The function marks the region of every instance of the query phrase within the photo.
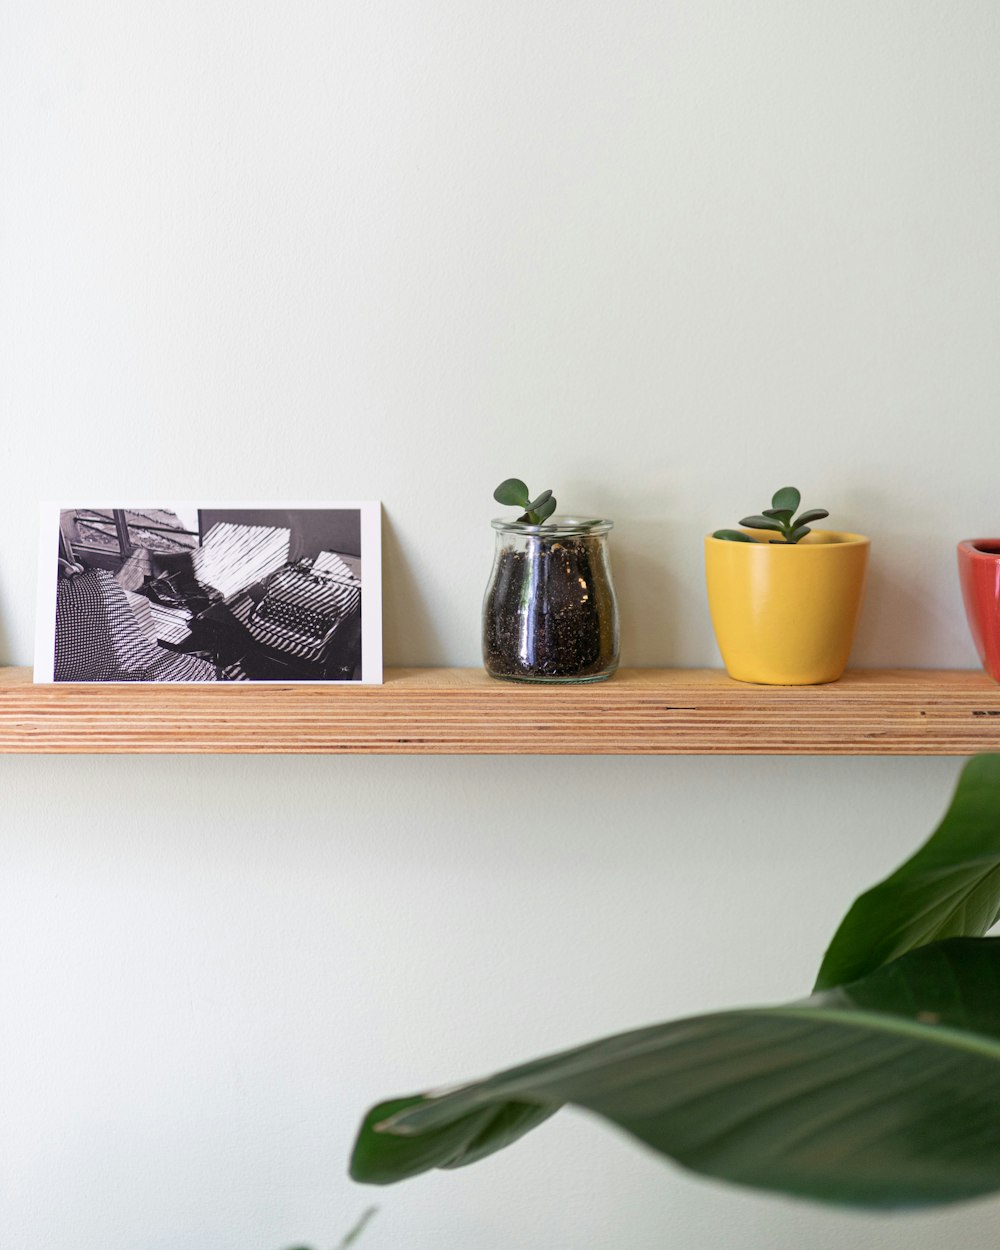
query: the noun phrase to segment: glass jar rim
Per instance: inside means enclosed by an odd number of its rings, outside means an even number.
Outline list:
[[[497,532],[529,536],[548,537],[597,536],[607,534],[613,527],[613,521],[605,518],[590,518],[565,515],[554,515],[539,526],[503,518],[494,518],[490,523]]]

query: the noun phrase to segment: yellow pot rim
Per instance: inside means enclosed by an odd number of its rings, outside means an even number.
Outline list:
[[[777,543],[773,542],[741,543],[715,538],[711,533],[705,536],[706,544],[730,547],[748,552],[761,549],[772,552],[781,551],[817,551],[852,546],[857,547],[870,545],[870,538],[861,534],[845,531],[823,530],[812,530],[809,536],[797,544]],[[755,530],[741,526],[741,531],[750,535],[770,536],[773,531]],[[808,542],[813,533],[824,541]]]

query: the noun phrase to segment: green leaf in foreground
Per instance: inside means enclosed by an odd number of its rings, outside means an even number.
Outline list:
[[[931,1207],[1000,1190],[1000,939],[957,939],[920,948],[854,984],[783,1007],[730,1011],[667,1023],[609,1038],[521,1066],[450,1093],[384,1102],[365,1117],[351,1165],[356,1180],[386,1184],[435,1167],[459,1167],[507,1145],[567,1102],[594,1112],[690,1170],[728,1181],[829,1203],[869,1207]]]
[[[467,1114],[460,1112],[437,1127],[415,1134],[404,1130],[400,1133],[383,1131],[383,1125],[394,1122],[409,1109],[427,1106],[434,1099],[417,1095],[376,1104],[365,1117],[355,1145],[351,1163],[351,1174],[356,1180],[378,1184],[389,1184],[435,1168],[451,1168],[471,1163],[512,1143],[553,1114],[559,1106],[511,1101],[471,1108]]]
[[[945,937],[984,935],[1000,918],[1000,755],[980,755],[966,763],[950,806],[929,840],[895,872],[856,900],[838,929],[824,957],[815,988],[821,990],[856,979],[908,951]]]

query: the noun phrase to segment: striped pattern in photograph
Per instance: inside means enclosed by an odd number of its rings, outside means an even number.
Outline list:
[[[247,617],[247,628],[256,641],[285,653],[309,660],[318,660],[340,623],[353,615],[361,604],[361,583],[299,566],[290,566],[276,574],[269,583],[265,597]]]
[[[214,589],[227,599],[249,586],[262,581],[288,561],[290,530],[286,528],[247,525],[219,522],[206,534],[203,545],[193,553],[194,574],[198,582]]]

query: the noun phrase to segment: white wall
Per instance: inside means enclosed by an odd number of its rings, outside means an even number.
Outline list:
[[[492,486],[509,473],[555,491],[566,508],[612,515],[627,664],[717,664],[702,591],[700,535],[761,506],[774,488],[793,481],[839,525],[872,534],[874,568],[855,663],[974,666],[956,590],[953,542],[1000,526],[995,468],[1000,318],[998,10],[987,0],[696,0],[507,4],[463,0],[381,3],[35,0],[3,6],[0,299],[5,480],[0,531],[0,653],[23,664],[31,654],[35,503],[44,496],[383,498],[385,506],[387,662],[477,664],[479,602],[491,555]],[[4,759],[0,903],[0,1243],[12,1250],[271,1250],[301,1240],[327,1250],[373,1199],[382,1209],[360,1244],[367,1250],[825,1250],[995,1246],[995,1202],[932,1218],[866,1219],[749,1195],[685,1177],[600,1125],[568,1112],[492,1162],[377,1192],[350,1184],[343,1168],[357,1117],[375,1097],[457,1079],[601,1033],[708,1007],[798,996],[807,989],[826,940],[853,895],[909,852],[942,810],[960,764],[949,760],[223,759]]]

